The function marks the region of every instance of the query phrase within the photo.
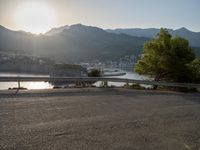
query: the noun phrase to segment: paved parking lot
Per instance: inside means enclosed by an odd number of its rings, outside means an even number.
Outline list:
[[[41,149],[62,150],[143,150],[200,150],[200,94],[183,93],[135,90],[125,89],[104,89],[92,88],[90,89],[76,89],[52,90],[20,91],[17,95],[10,91],[0,91],[0,149],[30,149],[37,150]]]

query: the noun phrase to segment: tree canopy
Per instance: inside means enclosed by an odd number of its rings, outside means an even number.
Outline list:
[[[155,81],[166,80],[164,81],[185,82],[192,82],[197,81],[200,76],[200,69],[199,64],[200,66],[200,62],[199,60],[195,60],[195,55],[192,49],[189,45],[189,43],[186,39],[179,37],[173,37],[168,33],[167,29],[165,29],[161,28],[159,33],[157,34],[155,38],[149,41],[144,44],[143,53],[138,61],[135,66],[135,71],[140,74],[145,74],[153,76]]]
[[[187,66],[191,75],[191,81],[195,83],[200,83],[200,59],[195,58],[197,59],[194,60],[189,64]]]
[[[88,77],[100,77],[101,75],[101,71],[98,69],[93,69],[88,72]]]

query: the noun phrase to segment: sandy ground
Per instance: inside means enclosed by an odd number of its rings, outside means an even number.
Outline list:
[[[11,91],[0,91],[0,149],[14,149],[25,150],[29,149],[38,150],[42,149],[53,150],[191,150],[200,150],[200,94],[167,92],[149,91],[142,91],[123,89],[97,89],[78,89],[27,91],[21,92],[16,95]]]

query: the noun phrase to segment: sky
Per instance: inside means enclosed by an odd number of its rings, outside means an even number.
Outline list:
[[[97,26],[105,29],[112,28],[110,29],[119,28],[160,28],[162,27],[174,29],[185,27],[193,31],[200,32],[200,0],[0,0],[0,24],[10,29],[15,30],[23,30],[36,33],[48,31],[50,28],[80,23],[86,25]]]

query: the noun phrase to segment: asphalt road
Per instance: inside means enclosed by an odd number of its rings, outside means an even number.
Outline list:
[[[15,94],[11,91],[0,91],[0,149],[14,149],[25,150],[29,149],[38,150],[42,149],[53,150],[191,150],[200,150],[200,94],[167,92],[149,91],[142,91],[123,89],[101,89],[77,89],[55,90],[26,91]]]

